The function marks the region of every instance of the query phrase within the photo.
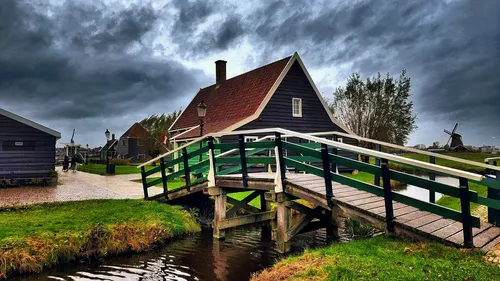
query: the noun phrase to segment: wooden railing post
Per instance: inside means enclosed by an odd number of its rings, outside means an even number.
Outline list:
[[[464,246],[468,248],[472,248],[473,246],[472,225],[472,221],[470,205],[470,201],[468,181],[466,178],[459,178],[460,199],[461,205],[461,209],[463,229]]]
[[[393,222],[394,214],[392,200],[392,194],[390,182],[390,172],[387,159],[382,158],[381,161],[381,172],[383,183],[384,197],[386,213],[386,218],[387,228],[388,232],[394,232],[394,227]]]
[[[488,222],[496,226],[500,226],[500,210],[488,207]],[[487,198],[496,200],[500,200],[500,190],[489,187],[488,186],[487,194]],[[500,171],[496,171],[495,176],[496,174],[496,180],[500,182]]]
[[[338,174],[338,169],[337,165],[335,161],[332,161],[331,164],[331,171],[333,171],[333,172]],[[332,150],[332,154],[337,155],[338,155],[338,149],[335,147],[333,147]],[[338,138],[335,134],[333,138],[334,141],[338,141]]]
[[[144,199],[148,199],[148,194],[147,179],[145,173],[145,168],[143,165],[141,168],[141,174],[143,187],[144,195]]]
[[[429,202],[431,203],[435,203],[435,191],[431,190],[429,190]],[[429,179],[433,181],[435,181],[435,173],[431,173],[433,172],[429,173]],[[430,162],[431,164],[435,164],[436,162],[435,156],[430,156]]]
[[[376,186],[380,186],[380,175],[378,174],[374,176],[374,183]],[[381,164],[380,158],[375,158],[375,164],[376,166],[380,166]],[[375,145],[375,150],[377,151],[381,151],[381,146],[378,144]]]
[[[165,164],[163,156],[161,159],[160,157],[160,165],[162,181],[164,197],[167,199],[168,199],[168,189],[166,177],[166,173],[165,168],[166,170]]]
[[[190,172],[189,168],[188,155],[186,147],[185,147],[183,148],[182,149],[182,155],[183,159],[184,171],[185,178],[186,188],[189,193],[190,189]]]
[[[281,185],[284,189],[284,182],[286,178],[286,167],[284,162],[283,147],[281,135],[278,131],[275,135],[276,151],[275,151],[277,158],[278,156],[279,163],[276,168],[278,170],[279,168],[280,174]]]
[[[321,151],[323,168],[325,184],[326,191],[326,195],[327,203],[329,207],[332,207],[333,205],[332,199],[333,195],[332,181],[330,167],[329,159],[328,146],[325,144],[321,144]]]
[[[245,135],[241,134],[238,136],[239,140],[239,151],[241,163],[242,179],[243,185],[244,187],[248,187],[248,174],[246,158],[245,143],[244,136]]]
[[[215,177],[217,172],[214,145],[214,139],[211,135],[208,139],[209,154],[210,168],[208,175],[208,187],[213,187],[217,184],[216,183]]]

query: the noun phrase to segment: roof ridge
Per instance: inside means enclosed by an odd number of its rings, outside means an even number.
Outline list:
[[[228,79],[225,80],[228,81],[239,77],[253,72],[272,65],[278,63],[279,63],[285,60],[290,60],[292,56],[288,56],[288,57],[283,58],[272,62],[261,66],[250,70],[246,72],[239,74]],[[200,89],[206,89],[212,87],[216,85],[216,83],[215,83],[203,88]]]

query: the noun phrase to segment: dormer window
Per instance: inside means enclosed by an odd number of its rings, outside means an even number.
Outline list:
[[[292,116],[295,117],[302,117],[302,99],[300,98],[292,98]]]

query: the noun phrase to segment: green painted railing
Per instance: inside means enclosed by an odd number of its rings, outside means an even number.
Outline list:
[[[268,141],[244,142],[244,134],[238,134],[238,142],[214,143],[211,135],[206,139],[202,147],[188,152],[185,146],[181,149],[182,155],[168,161],[160,160],[160,166],[145,170],[145,166],[141,167],[145,197],[148,198],[148,188],[162,183],[164,195],[168,196],[168,181],[181,177],[185,177],[185,187],[189,190],[190,186],[206,180],[208,172],[214,167],[213,175],[241,174],[244,187],[248,185],[248,174],[254,171],[282,171],[292,168],[296,171],[300,171],[319,176],[324,178],[327,203],[331,205],[335,196],[332,181],[384,197],[385,201],[387,227],[390,232],[394,229],[393,221],[394,215],[392,200],[463,223],[464,246],[472,247],[472,227],[480,227],[479,217],[471,215],[470,204],[475,203],[486,206],[491,210],[500,211],[500,198],[481,197],[477,192],[469,190],[469,182],[485,186],[494,191],[500,191],[500,180],[474,174],[408,159],[381,152],[381,147],[377,145],[376,150],[371,150],[297,133],[293,137],[313,142],[297,143],[283,141],[279,132]],[[429,190],[430,203],[391,191],[390,180],[412,185]],[[435,204],[432,198],[436,192],[457,198],[461,201],[461,210],[455,210]],[[374,179],[374,184],[350,178],[336,172],[339,166],[372,174]],[[396,163],[403,166],[417,168],[430,174],[429,179],[424,178],[389,168],[389,163]],[[369,162],[338,155],[339,150],[351,152],[364,158],[370,157],[376,159],[376,165]],[[435,175],[459,178],[459,186],[453,186],[435,181]],[[148,177],[152,176],[161,171],[162,177],[148,181]],[[171,170],[177,165],[181,168],[167,175],[166,170]],[[212,142],[212,159],[208,158],[210,142]],[[188,144],[192,147],[200,147],[198,142]],[[287,181],[283,172],[281,180]],[[203,158],[200,163],[199,159],[201,154]]]

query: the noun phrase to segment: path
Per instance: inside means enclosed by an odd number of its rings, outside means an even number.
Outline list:
[[[58,167],[59,178],[57,187],[26,187],[0,188],[0,207],[7,207],[17,205],[22,205],[46,202],[69,201],[73,201],[93,199],[132,199],[143,198],[143,194],[142,183],[134,182],[130,180],[140,178],[140,174],[119,175],[111,176],[103,176],[82,172],[62,172]],[[162,191],[159,187],[157,189],[158,194]],[[154,193],[155,189],[150,191]]]

